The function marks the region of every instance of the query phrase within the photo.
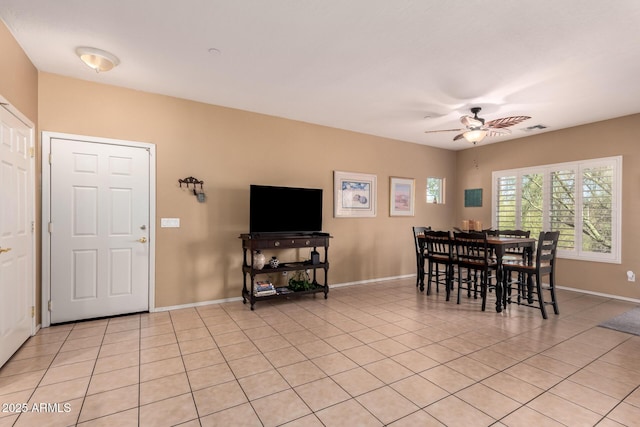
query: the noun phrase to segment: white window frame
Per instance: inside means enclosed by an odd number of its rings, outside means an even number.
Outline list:
[[[522,176],[535,173],[543,174],[543,230],[550,230],[551,182],[551,175],[552,171],[572,169],[576,173],[576,192],[575,196],[576,212],[575,224],[580,224],[575,229],[574,250],[558,249],[558,258],[574,259],[579,260],[621,264],[621,238],[622,216],[622,155],[603,158],[538,166],[525,168],[496,171],[492,172],[492,227],[497,228],[498,179],[502,177],[516,176],[516,183],[517,199],[515,212],[517,229],[521,227],[521,214],[522,210],[521,201],[522,191],[521,184]],[[582,211],[582,191],[577,191],[582,189],[583,169],[606,165],[613,167],[612,198],[612,236],[611,253],[599,253],[582,250],[582,222],[580,218]]]
[[[428,204],[440,204],[444,205],[446,203],[445,196],[445,187],[446,183],[444,177],[427,177],[426,183],[425,194],[425,199]],[[429,180],[436,180],[440,181],[438,198],[436,202],[430,201],[429,198],[430,194],[429,193]]]

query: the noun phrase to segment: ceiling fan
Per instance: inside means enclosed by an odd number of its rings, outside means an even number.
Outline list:
[[[486,136],[494,136],[507,135],[511,133],[508,127],[518,124],[530,118],[529,116],[517,116],[505,117],[485,122],[485,119],[478,117],[478,113],[481,111],[481,107],[474,107],[470,109],[474,116],[467,115],[462,116],[460,120],[465,128],[459,129],[452,129],[427,131],[424,133],[449,132],[456,131],[461,133],[455,136],[452,140],[456,141],[463,138],[475,145],[483,140]]]

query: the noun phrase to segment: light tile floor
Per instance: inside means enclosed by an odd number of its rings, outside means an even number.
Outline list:
[[[0,426],[138,426],[383,426],[623,426],[640,425],[640,337],[597,327],[600,322],[634,307],[632,303],[565,291],[559,292],[561,314],[543,321],[538,310],[513,305],[500,315],[491,309],[481,313],[479,301],[463,298],[462,305],[444,301],[443,293],[426,296],[415,289],[412,279],[331,289],[328,300],[320,295],[257,303],[254,312],[240,302],[82,322],[45,328],[29,340],[0,371]],[[30,412],[17,413],[15,404],[25,403]]]

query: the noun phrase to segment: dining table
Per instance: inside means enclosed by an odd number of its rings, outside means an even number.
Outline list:
[[[496,259],[496,310],[499,314],[502,310],[503,306],[506,306],[506,291],[503,287],[505,283],[504,277],[503,258],[509,249],[523,249],[523,261],[527,262],[531,262],[537,240],[532,238],[509,237],[501,236],[495,236],[487,235],[487,244],[494,252]]]
[[[509,249],[517,249],[521,248],[523,251],[523,261],[527,262],[531,262],[537,240],[532,238],[511,237],[501,236],[487,235],[487,245],[495,255],[496,265],[496,283],[495,287],[496,293],[496,310],[499,314],[506,305],[506,289],[504,289],[505,280],[504,275],[503,260]],[[418,236],[421,252],[424,258],[424,236]],[[421,289],[424,289],[424,271],[421,280]]]

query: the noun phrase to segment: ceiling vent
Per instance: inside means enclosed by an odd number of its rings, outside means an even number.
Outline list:
[[[542,130],[547,128],[548,127],[542,124],[538,124],[536,125],[530,126],[523,129],[521,129],[525,132],[530,132],[538,130]]]

